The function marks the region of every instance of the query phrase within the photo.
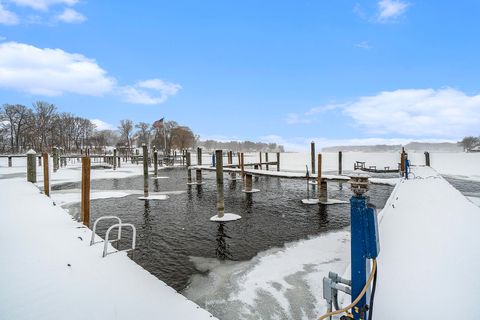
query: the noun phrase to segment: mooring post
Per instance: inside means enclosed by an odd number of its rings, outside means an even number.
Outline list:
[[[89,156],[83,156],[82,159],[82,179],[81,202],[81,216],[82,222],[85,226],[89,227],[90,223],[90,169],[91,161]]]
[[[143,153],[143,165],[144,185],[144,197],[148,197],[149,195],[148,173],[148,150],[146,145],[144,144],[142,145]]]
[[[262,170],[262,152],[259,152],[259,158],[260,166],[260,170]]]
[[[311,170],[312,174],[314,174],[316,173],[315,158],[315,143],[313,140],[311,143]],[[320,185],[319,183],[318,185]]]
[[[189,151],[186,152],[186,156],[187,174],[187,183],[190,184],[192,183],[192,175],[190,167],[191,165],[191,155]]]
[[[113,162],[112,160],[113,164],[113,170],[116,170],[117,162],[117,150],[115,147],[113,150],[113,160],[112,158]]]
[[[118,161],[118,168],[122,167],[121,166],[121,156],[119,155],[117,159]]]
[[[12,156],[8,156],[8,167],[12,167]]]
[[[153,155],[154,169],[154,176],[157,177],[158,175],[158,154],[157,150],[154,149]]]
[[[405,166],[406,154],[404,148],[402,147],[400,167],[401,175],[404,176],[405,170]]]
[[[199,146],[197,149],[197,165],[200,166],[202,165],[202,150]],[[196,181],[198,185],[201,185],[202,183],[202,171],[201,169],[197,169],[196,172]]]
[[[221,150],[217,150],[215,151],[216,161],[216,171],[217,193],[217,217],[219,218],[223,218],[225,209],[224,202],[224,188],[223,183],[224,185],[223,176],[223,151]]]
[[[269,170],[269,166],[268,162],[269,162],[268,152],[265,152],[265,156],[266,168],[267,172]]]
[[[30,149],[27,153],[27,181],[34,183],[36,183],[36,161],[35,156],[36,158],[36,152],[32,149]]]
[[[276,155],[277,161],[277,171],[280,171],[280,152],[277,152],[277,157]]]
[[[424,155],[425,153],[425,164],[426,166],[430,167],[430,156],[429,152],[425,152]]]
[[[339,151],[338,154],[338,174],[341,175],[342,175],[342,158],[343,156],[342,151]]]
[[[253,183],[253,178],[252,174],[246,174],[245,177],[245,190],[246,192],[250,192],[252,191]]]
[[[53,165],[53,172],[56,172],[58,169],[58,151],[57,147],[53,147],[52,149]]]
[[[42,155],[38,156],[38,166],[42,166],[42,156],[40,156]]]
[[[229,165],[233,165],[233,153],[232,151],[228,151],[228,163]],[[235,172],[231,172],[230,175],[232,180],[235,180],[236,178],[236,174]]]
[[[318,194],[319,202],[324,202],[324,203],[328,201],[328,197],[327,182],[326,180],[322,178],[322,154],[318,153],[317,166],[317,176]]]
[[[240,156],[240,160],[241,160],[240,164],[241,168],[241,176],[243,180],[245,177],[244,161],[244,153],[242,152]]]
[[[44,182],[44,194],[49,197],[50,196],[49,177],[49,165],[48,154],[49,153],[45,152],[41,155],[43,156],[43,160],[44,166],[43,164]]]

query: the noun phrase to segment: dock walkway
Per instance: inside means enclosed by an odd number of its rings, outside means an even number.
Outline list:
[[[427,167],[413,167],[411,179],[402,181],[397,185],[385,206],[384,210],[379,215],[379,230],[381,250],[378,259],[378,281],[374,306],[374,319],[480,319],[480,311],[478,304],[480,293],[480,277],[477,273],[480,269],[480,209],[471,202],[437,173],[434,169]]]
[[[2,254],[0,262],[0,319],[79,319],[146,319],[199,319],[215,319],[212,315],[181,295],[131,260],[123,252],[112,254],[102,259],[103,242],[90,247],[91,231],[72,219],[66,211],[53,204],[52,200],[40,193],[37,187],[21,179],[0,179],[1,206],[0,217],[3,226],[0,235],[0,250]]]

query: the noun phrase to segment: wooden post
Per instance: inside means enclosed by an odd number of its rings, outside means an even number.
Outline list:
[[[400,166],[401,175],[404,176],[405,170],[405,166],[406,154],[404,148],[402,147]]]
[[[192,173],[190,169],[191,163],[191,155],[189,151],[186,152],[186,156],[187,174],[187,183],[190,184],[192,183]]]
[[[90,157],[86,156],[82,158],[82,175],[81,206],[81,216],[82,222],[85,226],[90,227],[90,168],[91,162]]]
[[[339,151],[338,154],[338,174],[341,175],[342,175],[342,158],[343,156],[342,151]]]
[[[230,151],[228,153],[228,160],[230,165],[233,165],[233,153],[234,152]],[[232,171],[230,175],[232,180],[235,180],[236,178],[236,174],[237,173],[233,172]]]
[[[241,175],[241,176],[243,180],[245,176],[244,163],[244,153],[242,152],[240,157]]]
[[[58,151],[57,147],[53,147],[52,149],[53,165],[53,172],[56,172],[58,169]]]
[[[314,174],[316,173],[315,164],[315,143],[313,140],[311,143],[311,168],[312,174]]]
[[[146,145],[144,144],[142,145],[143,153],[143,165],[144,185],[144,197],[148,197],[149,195],[148,173],[148,150]]]
[[[253,183],[252,174],[246,174],[245,183],[245,191],[247,192],[251,192],[252,190]]]
[[[425,152],[424,155],[425,153],[425,165],[430,167],[430,156],[429,152]]]
[[[280,152],[277,152],[277,171],[280,171]]]
[[[223,171],[223,154],[222,150],[216,150],[215,154],[216,158],[216,171],[217,193],[217,217],[221,219],[224,215],[225,208],[224,204],[224,200]]]
[[[38,156],[38,166],[42,166],[42,156]]]
[[[322,178],[322,155],[318,153],[317,166],[317,179],[318,193],[318,197],[320,202],[327,202],[328,200],[327,187],[327,182],[326,180]]]
[[[199,146],[197,149],[197,165],[200,166],[202,165],[202,150]],[[202,171],[201,169],[197,169],[196,172],[196,181],[198,185],[202,184]]]
[[[113,164],[113,170],[116,170],[117,162],[117,149],[115,149],[117,148],[113,149],[113,160],[112,158],[113,162],[112,160]]]
[[[318,158],[317,179],[317,184],[320,188],[322,177],[322,155],[320,154],[318,154]]]
[[[265,152],[265,156],[266,168],[267,172],[269,170],[269,166],[268,162],[269,162],[268,152]]]
[[[8,156],[8,167],[12,167],[12,156]]]
[[[121,166],[121,156],[118,156],[117,160],[118,158],[118,168],[122,167]]]
[[[49,197],[50,196],[49,177],[49,165],[48,154],[49,153],[45,152],[43,154],[43,160],[44,166],[43,164],[44,182],[44,194]]]
[[[30,149],[27,153],[27,181],[34,183],[36,183],[36,161],[35,156],[36,158],[36,152],[32,149]]]
[[[158,175],[158,154],[157,150],[154,150],[153,154],[154,170],[154,176],[157,177]]]
[[[262,152],[260,152],[259,155],[260,169],[261,171],[262,169]]]

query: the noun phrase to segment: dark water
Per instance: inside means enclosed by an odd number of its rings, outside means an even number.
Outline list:
[[[92,221],[101,216],[108,215],[117,215],[125,222],[133,223],[137,229],[137,248],[134,253],[134,260],[154,275],[179,291],[185,288],[191,276],[198,272],[188,257],[192,256],[236,260],[249,260],[259,252],[274,247],[281,247],[286,243],[333,230],[341,229],[349,226],[349,204],[344,204],[329,206],[310,206],[301,204],[301,199],[306,198],[306,181],[262,177],[254,180],[254,188],[259,188],[261,192],[248,196],[241,192],[241,181],[233,182],[225,180],[225,202],[226,212],[240,214],[243,219],[225,224],[212,223],[208,220],[216,213],[216,187],[213,173],[204,173],[204,186],[186,186],[186,171],[181,169],[161,170],[161,175],[170,179],[150,180],[150,191],[186,191],[180,194],[171,194],[167,201],[139,201],[136,194],[122,198],[93,200],[91,204]],[[123,179],[101,180],[92,181],[91,189],[116,190],[141,190],[143,186],[143,177],[134,177]],[[370,191],[370,202],[382,209],[393,187],[376,185]],[[348,183],[329,182],[328,188],[329,198],[348,200],[351,195]],[[65,189],[80,188],[80,183],[68,183],[54,189]],[[68,206],[72,215],[78,219],[79,204]],[[97,232],[103,237],[107,226],[101,226]],[[128,241],[124,241],[121,246],[126,246]]]
[[[463,194],[467,196],[473,196],[480,197],[480,182],[476,181],[461,179],[449,176],[444,176],[444,177],[449,183]]]

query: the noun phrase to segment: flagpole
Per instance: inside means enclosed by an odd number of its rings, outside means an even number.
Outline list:
[[[164,118],[163,122],[164,138],[164,157],[166,154],[167,146],[166,131],[166,122]]]

